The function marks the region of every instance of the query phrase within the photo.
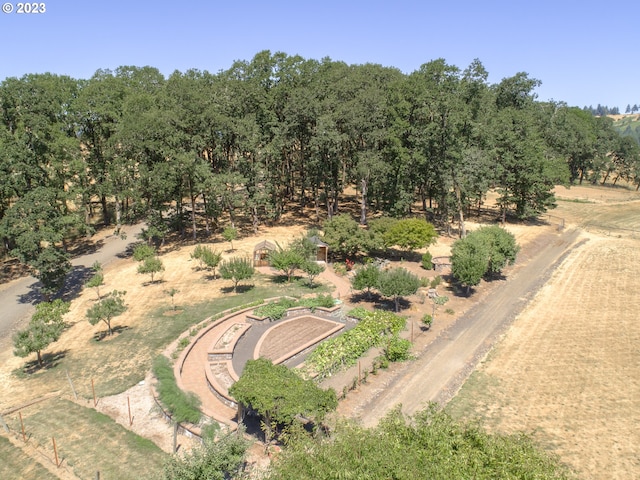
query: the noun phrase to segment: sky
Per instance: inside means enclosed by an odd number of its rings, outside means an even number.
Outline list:
[[[326,57],[351,64],[376,63],[410,73],[431,60],[441,58],[463,70],[477,57],[489,73],[489,83],[496,83],[519,72],[526,72],[543,83],[535,91],[541,101],[554,100],[580,107],[600,104],[625,110],[627,105],[640,104],[640,1],[612,2],[589,0],[508,0],[396,0],[392,1],[332,0],[237,0],[233,2],[221,0],[49,0],[37,3],[42,13],[17,13],[19,2],[0,0],[4,14],[0,12],[0,79],[47,72],[88,80],[99,69],[113,69],[125,65],[157,67],[166,77],[176,70],[183,72],[192,68],[214,73],[230,68],[235,60],[250,60],[258,51],[267,50],[321,60]]]

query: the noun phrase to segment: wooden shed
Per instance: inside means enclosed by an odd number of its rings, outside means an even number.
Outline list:
[[[322,261],[326,263],[328,260],[328,253],[329,247],[326,243],[321,240],[316,236],[312,236],[308,238],[316,247],[316,261]]]
[[[270,252],[277,250],[276,245],[266,240],[265,240],[257,244],[254,248],[253,257],[253,261],[254,267],[267,266],[270,264],[268,259]]]

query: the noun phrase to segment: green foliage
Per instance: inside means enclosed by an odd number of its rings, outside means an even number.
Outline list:
[[[185,422],[198,423],[201,417],[200,406],[200,401],[196,395],[192,393],[185,393],[177,386],[173,368],[169,360],[160,354],[153,362],[153,372],[158,381],[157,388],[160,401],[167,409],[172,416],[172,420],[178,423]]]
[[[482,235],[485,239],[488,245],[489,255],[487,271],[489,275],[499,274],[502,269],[506,266],[514,263],[519,249],[513,234],[498,226],[489,226],[481,228],[471,235]]]
[[[146,274],[150,275],[151,283],[153,283],[155,274],[164,271],[164,267],[163,263],[161,259],[157,257],[146,257],[138,267],[137,272],[140,274]]]
[[[396,362],[403,361],[407,360],[410,356],[411,342],[408,340],[402,338],[397,335],[392,335],[388,340],[387,344],[385,345],[384,352],[385,357],[391,362]]]
[[[390,312],[377,310],[373,312],[355,309],[348,314],[352,316],[360,316],[361,320],[354,328],[332,339],[326,341],[317,346],[307,358],[305,364],[308,371],[316,374],[319,378],[323,378],[344,368],[354,365],[360,357],[373,347],[384,345],[388,335],[393,335],[405,328],[406,319]]]
[[[370,234],[359,226],[357,222],[348,214],[340,214],[326,221],[323,226],[324,232],[323,241],[329,245],[330,251],[337,255],[346,257],[369,251],[372,246],[372,238]]]
[[[197,259],[199,263],[199,268],[204,268],[209,271],[211,271],[213,276],[215,277],[215,272],[222,259],[222,253],[214,250],[206,246],[198,245],[193,249],[195,250],[190,254],[191,258]]]
[[[223,238],[231,244],[231,249],[233,252],[233,240],[237,239],[238,237],[238,231],[235,227],[229,226],[224,229],[222,233]]]
[[[127,308],[124,302],[125,291],[120,291],[114,290],[107,296],[95,304],[88,310],[86,315],[88,320],[91,325],[94,325],[101,321],[107,325],[108,331],[108,335],[112,335],[111,321],[113,318],[123,313]]]
[[[237,257],[235,257],[223,262],[222,262],[219,269],[221,277],[226,280],[231,280],[234,285],[234,292],[237,292],[237,287],[240,281],[251,278],[255,274],[255,270],[249,259]]]
[[[282,452],[277,461],[272,463],[267,480],[310,480],[336,478],[381,479],[457,479],[472,478],[480,480],[525,478],[535,480],[558,480],[572,478],[571,474],[559,461],[536,446],[529,437],[522,435],[508,436],[488,433],[475,424],[461,424],[432,406],[407,421],[397,408],[385,417],[376,428],[367,429],[354,423],[342,423],[337,426],[330,439],[314,439],[301,437]]]
[[[399,220],[387,230],[383,237],[386,245],[391,246],[396,245],[407,250],[414,250],[428,246],[435,242],[437,237],[437,233],[434,226],[422,219],[411,218]]]
[[[432,279],[429,286],[434,289],[438,287],[442,282],[442,277],[439,275]]]
[[[357,269],[351,281],[352,287],[356,290],[362,290],[366,289],[368,298],[370,297],[371,289],[377,288],[378,286],[381,273],[379,269],[376,265],[370,263],[362,267]]]
[[[279,248],[277,250],[270,252],[268,258],[270,266],[278,270],[282,271],[285,276],[287,276],[287,281],[290,282],[295,270],[301,267],[306,261],[302,254],[297,250],[291,247],[286,249]]]
[[[291,426],[300,416],[317,421],[321,421],[327,413],[337,408],[337,396],[333,389],[324,390],[315,385],[313,381],[303,379],[284,365],[274,365],[271,361],[262,358],[248,361],[239,380],[229,389],[229,393],[241,404],[251,408],[263,417],[268,442],[274,426],[277,433],[282,427]]]
[[[488,266],[489,252],[488,246],[482,237],[476,236],[469,234],[468,236],[455,241],[452,247],[451,252],[452,274],[458,281],[467,287],[467,291],[472,286],[478,285],[487,271]]]
[[[255,309],[253,313],[257,316],[262,317],[268,318],[272,320],[277,320],[283,317],[286,311],[291,308],[297,304],[296,300],[286,298],[282,298],[275,302],[271,302],[265,305],[259,307]]]
[[[236,432],[230,432],[223,435],[217,441],[209,440],[181,455],[174,455],[164,466],[162,480],[194,480],[198,479],[215,480],[226,480],[232,478],[236,478],[245,459],[249,443],[244,437],[241,428]]]
[[[433,318],[432,315],[428,314],[425,314],[421,319],[421,321],[426,328],[430,328],[433,322]]]
[[[265,305],[260,306],[253,311],[254,315],[271,319],[272,320],[277,320],[282,318],[288,309],[298,306],[308,307],[312,309],[316,307],[322,307],[329,308],[334,306],[334,300],[332,296],[328,294],[324,295],[319,294],[315,297],[301,299],[299,300],[295,300],[287,298],[282,298],[275,302],[271,302]]]
[[[303,263],[300,267],[302,271],[306,274],[309,281],[309,287],[313,289],[313,283],[316,277],[325,271],[325,266],[320,264],[313,260],[308,260]]]
[[[43,302],[36,305],[36,310],[31,319],[27,328],[16,333],[13,338],[14,348],[14,355],[21,357],[25,357],[32,353],[37,353],[38,364],[41,366],[43,362],[42,360],[41,351],[49,345],[59,339],[65,327],[62,316],[69,311],[70,304],[59,299],[50,302]]]
[[[427,251],[427,252],[422,255],[421,259],[421,263],[422,267],[426,270],[432,270],[433,268],[432,258],[433,258],[431,253]]]
[[[133,253],[133,257],[136,261],[141,262],[156,255],[156,249],[148,244],[139,244],[134,248]]]
[[[420,285],[420,281],[418,277],[404,268],[400,267],[387,270],[381,272],[379,278],[378,289],[383,296],[393,298],[395,306],[395,311],[399,312],[399,299],[404,296],[416,293]]]
[[[468,287],[478,284],[484,275],[492,276],[498,274],[505,266],[514,262],[519,248],[512,234],[498,226],[491,226],[481,228],[462,239],[457,240],[452,247],[452,273],[457,280]]]

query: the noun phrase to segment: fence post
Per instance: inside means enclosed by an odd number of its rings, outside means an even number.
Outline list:
[[[19,416],[21,424],[21,428],[23,439],[23,440],[26,444],[26,436],[24,424],[23,419],[21,412],[19,412]]]
[[[54,449],[55,461],[56,467],[59,467],[59,463],[58,456],[57,448],[56,444],[55,439],[56,438],[52,437],[53,449]]]
[[[75,399],[77,402],[78,397],[72,381],[70,376],[68,370],[66,370],[66,375],[71,388]]]
[[[94,380],[92,377],[91,382],[92,390],[94,403],[94,407],[98,406],[97,405],[97,402],[96,397],[94,384]]]
[[[131,428],[133,421],[133,419],[131,413],[130,400],[129,396],[127,396],[128,409],[129,419],[129,424]]]

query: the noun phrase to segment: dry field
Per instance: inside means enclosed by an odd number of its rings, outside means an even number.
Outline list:
[[[502,340],[448,406],[453,415],[480,419],[491,429],[506,433],[527,432],[578,472],[582,479],[621,479],[640,478],[640,325],[637,319],[640,303],[636,270],[640,262],[640,239],[640,232],[622,229],[640,229],[640,195],[625,189],[574,187],[557,193],[562,198],[578,198],[579,202],[561,201],[554,215],[563,216],[575,223],[598,225],[602,235],[586,231],[583,236],[587,241],[572,251],[522,314],[518,317]]]

